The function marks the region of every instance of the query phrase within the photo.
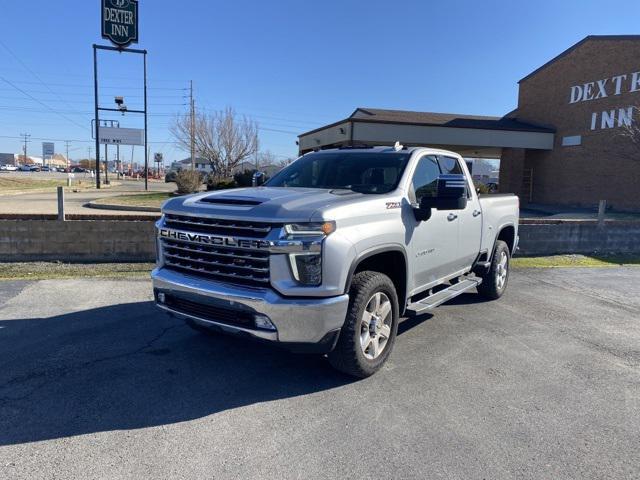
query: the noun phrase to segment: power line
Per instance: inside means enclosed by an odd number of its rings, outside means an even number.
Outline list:
[[[23,68],[33,75],[39,82],[42,85],[51,93],[54,95],[69,108],[73,108],[55,92],[51,89],[49,85],[44,82],[41,78],[26,65],[7,45],[0,40],[0,45],[17,61],[21,64]]]
[[[0,77],[1,81],[2,80],[31,99],[49,110],[59,116],[81,128],[86,130],[87,126],[83,126],[71,119],[60,113],[23,90],[19,87],[15,85],[4,77]]]

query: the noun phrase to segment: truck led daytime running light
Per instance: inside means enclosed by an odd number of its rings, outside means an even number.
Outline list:
[[[284,226],[285,233],[289,236],[309,236],[328,235],[334,232],[336,228],[335,222],[331,221],[327,221],[325,222],[302,223],[294,224],[288,224]]]

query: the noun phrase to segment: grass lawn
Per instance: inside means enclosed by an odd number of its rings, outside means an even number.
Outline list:
[[[0,193],[25,191],[43,189],[54,189],[59,186],[67,186],[67,179],[48,179],[26,178],[6,177],[0,176]],[[79,180],[73,179],[72,188],[83,187],[92,187],[92,182],[88,180]]]
[[[154,263],[108,263],[86,264],[73,264],[57,262],[25,262],[23,263],[0,263],[0,281],[7,280],[32,280],[78,278],[139,278],[148,279],[150,272],[154,267]],[[574,267],[612,267],[624,265],[640,265],[640,256],[614,256],[592,257],[580,255],[559,255],[544,257],[517,257],[512,260],[512,266],[516,268],[551,268]]]
[[[149,263],[121,263],[75,264],[52,262],[26,262],[24,263],[0,263],[0,280],[31,280],[77,278],[148,278],[155,264]]]
[[[579,255],[554,255],[556,256],[534,257],[517,257],[513,258],[511,263],[513,267],[528,268],[550,268],[573,267],[610,267],[628,265],[640,265],[640,256],[636,255],[605,255],[599,256],[595,255],[591,256]]]
[[[171,194],[167,192],[157,192],[155,193],[149,193],[129,195],[124,195],[102,198],[93,202],[99,204],[112,205],[137,206],[146,207],[155,207],[159,208],[163,202],[170,198]]]
[[[55,188],[58,186],[66,186],[66,180],[48,179],[35,179],[27,178],[1,177],[0,175],[0,192],[13,191],[19,191],[35,189],[51,188]]]

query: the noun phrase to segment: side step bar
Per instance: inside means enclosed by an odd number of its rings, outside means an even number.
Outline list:
[[[462,294],[469,290],[478,286],[482,281],[482,279],[475,277],[467,278],[445,289],[439,291],[417,302],[409,304],[406,308],[407,315],[416,315],[431,310],[440,305]]]

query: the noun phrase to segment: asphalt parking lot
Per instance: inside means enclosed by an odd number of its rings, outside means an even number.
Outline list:
[[[639,478],[640,468],[640,268],[514,270],[507,294],[499,301],[482,304],[474,293],[462,296],[429,315],[403,321],[391,361],[378,375],[357,382],[331,370],[322,358],[299,356],[230,338],[203,336],[153,308],[148,280],[51,280],[35,282],[0,282],[0,478],[194,478],[444,478],[448,479],[517,478]]]

